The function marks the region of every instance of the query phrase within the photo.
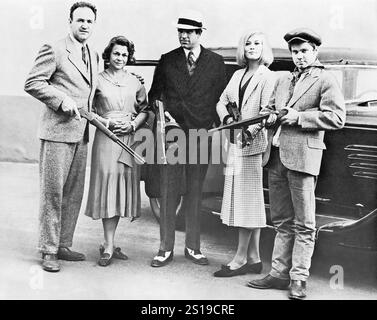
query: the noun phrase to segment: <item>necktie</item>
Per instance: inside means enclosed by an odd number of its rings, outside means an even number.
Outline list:
[[[188,65],[188,69],[190,76],[193,74],[195,68],[195,64],[194,55],[192,51],[191,50],[188,54],[187,61]]]
[[[86,67],[87,72],[88,70],[88,62],[86,48],[85,46],[82,46],[81,50],[82,52],[82,59]]]
[[[194,57],[194,55],[192,51],[191,50],[188,54],[188,61],[189,67],[192,67],[193,66],[195,62]]]

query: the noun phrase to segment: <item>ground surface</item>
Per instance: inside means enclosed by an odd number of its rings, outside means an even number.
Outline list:
[[[235,230],[224,227],[218,217],[204,214],[202,218],[202,250],[210,260],[210,266],[199,266],[191,263],[183,256],[184,242],[184,233],[177,230],[174,262],[163,268],[151,268],[149,264],[151,259],[157,251],[159,243],[159,227],[150,211],[148,199],[142,191],[142,217],[132,223],[124,219],[120,223],[117,236],[117,244],[122,247],[129,257],[128,261],[115,260],[111,266],[104,268],[97,266],[98,246],[102,240],[102,225],[100,221],[93,221],[84,215],[80,215],[75,235],[73,248],[86,254],[87,260],[83,262],[63,262],[61,272],[54,274],[43,272],[39,265],[39,255],[36,251],[39,188],[38,183],[38,164],[4,163],[0,164],[0,299],[138,299],[142,300],[159,299],[169,300],[174,299],[240,299],[245,300],[263,299],[286,300],[286,292],[274,290],[261,291],[245,287],[247,281],[260,277],[259,275],[247,275],[225,279],[215,278],[211,275],[224,263],[230,260],[236,245],[236,235]],[[334,245],[321,245],[317,248],[313,260],[312,273],[308,286],[308,299],[377,299],[377,255],[367,252],[358,252],[348,251]],[[273,231],[265,230],[262,234],[261,245],[262,259],[264,263],[263,274],[269,271]]]

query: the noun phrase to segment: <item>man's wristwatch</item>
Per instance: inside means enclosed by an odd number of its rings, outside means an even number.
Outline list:
[[[134,133],[136,130],[136,123],[133,119],[131,122],[130,120],[130,125],[132,126],[133,130]]]

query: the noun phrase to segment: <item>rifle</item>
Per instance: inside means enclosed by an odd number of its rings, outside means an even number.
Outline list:
[[[145,159],[138,154],[131,148],[125,144],[110,130],[103,125],[96,117],[93,112],[89,112],[81,108],[79,111],[81,116],[86,119],[93,125],[121,147],[132,156],[141,164],[145,164],[146,163]]]

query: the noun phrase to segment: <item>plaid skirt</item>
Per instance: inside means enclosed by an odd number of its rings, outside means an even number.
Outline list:
[[[266,226],[266,217],[263,192],[263,179],[262,154],[251,155],[247,156],[242,156],[240,150],[232,146],[229,150],[226,169],[225,170],[225,177],[221,217],[223,223],[229,226],[252,228],[261,228]]]

